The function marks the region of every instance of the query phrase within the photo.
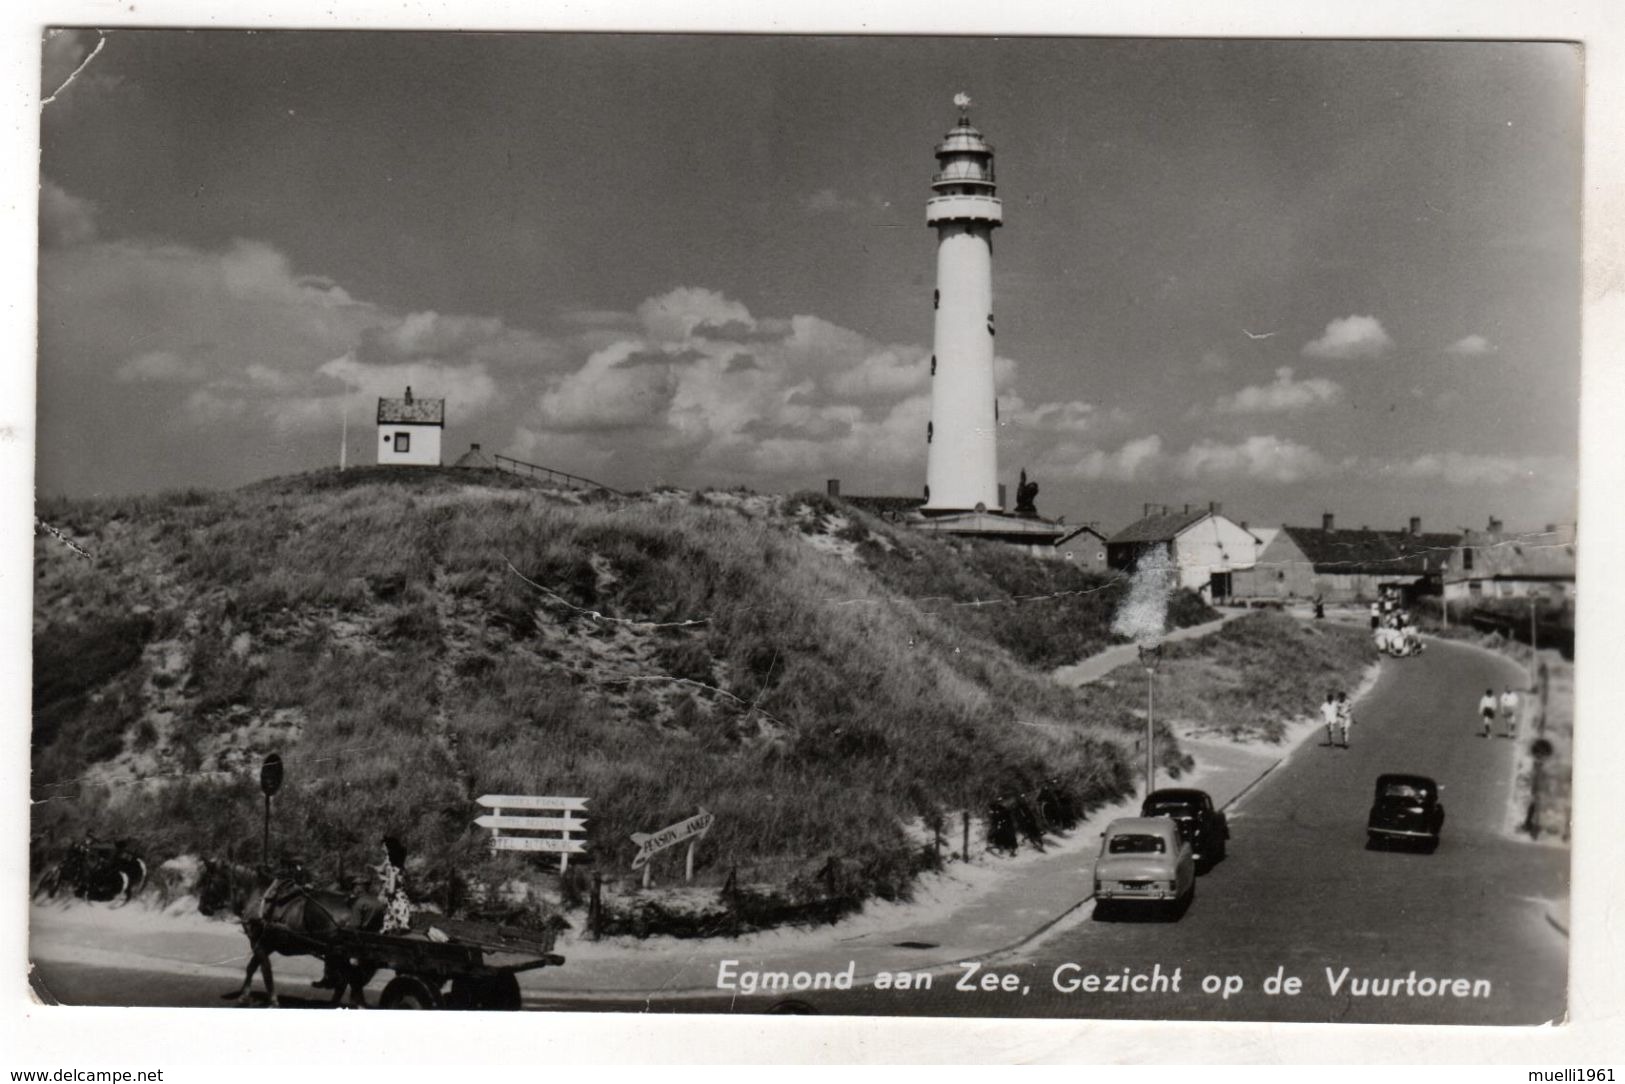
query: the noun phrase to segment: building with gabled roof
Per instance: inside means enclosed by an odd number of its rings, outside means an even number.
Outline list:
[[[1237,594],[1255,598],[1287,600],[1321,598],[1327,601],[1373,600],[1385,591],[1398,591],[1407,595],[1438,594],[1442,586],[1444,571],[1460,537],[1454,534],[1422,532],[1420,517],[1412,517],[1405,530],[1385,530],[1336,528],[1333,514],[1326,513],[1319,528],[1283,525],[1261,550],[1255,569],[1237,585]]]
[[[408,385],[403,398],[382,398],[378,399],[377,422],[379,439],[376,445],[379,465],[406,465],[441,466],[441,440],[445,417],[445,399],[417,399]]]
[[[1574,598],[1577,563],[1577,531],[1575,525],[1547,525],[1542,531],[1506,532],[1500,520],[1490,519],[1486,530],[1468,530],[1460,538],[1444,573],[1444,595],[1449,601],[1503,598],[1544,597],[1557,604]]]
[[[1103,572],[1109,570],[1108,551],[1108,536],[1092,522],[1073,529],[1056,541],[1054,548],[1056,556],[1088,571]]]
[[[1173,512],[1166,506],[1146,505],[1144,516],[1107,539],[1107,560],[1110,568],[1132,573],[1146,555],[1161,547],[1178,571],[1179,585],[1203,593],[1210,601],[1228,598],[1233,592],[1233,574],[1253,567],[1259,556],[1259,541],[1252,533],[1221,514],[1221,505],[1216,501],[1201,509],[1186,505],[1182,511]]]

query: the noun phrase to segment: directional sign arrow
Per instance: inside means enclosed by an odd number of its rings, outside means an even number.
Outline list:
[[[491,829],[569,831],[582,829],[588,822],[586,818],[535,817],[486,814],[474,819],[477,825]]]

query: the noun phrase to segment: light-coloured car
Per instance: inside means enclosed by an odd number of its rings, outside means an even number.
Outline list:
[[[1195,895],[1196,872],[1193,850],[1173,819],[1160,817],[1123,818],[1110,823],[1104,832],[1094,872],[1095,918],[1105,918],[1122,906],[1139,906],[1179,914]]]

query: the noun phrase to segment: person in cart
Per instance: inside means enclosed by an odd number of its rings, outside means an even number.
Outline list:
[[[356,910],[361,919],[361,929],[371,928],[381,912],[382,917],[377,929],[380,933],[401,935],[410,934],[412,907],[405,889],[405,865],[407,854],[405,846],[395,836],[384,836],[381,841],[381,862],[372,868],[378,879],[378,891],[376,895],[361,894],[356,900]],[[312,983],[317,988],[331,989],[337,985],[338,978],[324,962],[324,974]]]
[[[382,840],[383,861],[374,868],[379,877],[379,896],[385,911],[380,933],[403,933],[410,930],[412,907],[405,888],[405,874],[406,848],[395,836],[385,836]]]

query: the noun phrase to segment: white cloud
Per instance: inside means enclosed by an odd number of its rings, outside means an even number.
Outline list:
[[[1029,475],[1036,479],[1053,478],[1064,481],[1103,481],[1132,482],[1151,476],[1163,460],[1161,436],[1153,434],[1125,441],[1115,452],[1071,441],[1061,441],[1045,447],[1039,455],[1033,457]]]
[[[889,202],[874,194],[862,197],[846,195],[831,187],[824,187],[798,200],[803,210],[813,215],[883,210],[890,206]]]
[[[646,300],[638,307],[637,314],[647,336],[658,342],[681,342],[687,340],[702,324],[714,327],[735,324],[754,329],[755,322],[745,306],[709,289],[690,287],[678,287],[661,296]]]
[[[1331,470],[1325,459],[1313,449],[1293,441],[1269,435],[1254,435],[1232,445],[1206,439],[1194,444],[1178,457],[1175,466],[1177,473],[1186,478],[1249,479],[1275,483],[1291,483],[1325,475]]]
[[[97,239],[90,205],[53,186],[42,187],[42,228],[59,242],[40,247],[40,471],[48,485],[77,490],[147,489],[171,484],[227,484],[310,467],[337,446],[316,433],[337,432],[346,413],[353,426],[370,421],[377,396],[398,396],[409,383],[420,396],[448,398],[448,425],[459,439],[494,441],[507,433],[549,372],[584,353],[575,346],[579,328],[558,339],[508,325],[494,316],[394,311],[362,301],[328,278],[303,273],[276,247],[250,239],[212,250],[159,241]],[[73,439],[70,419],[114,415],[141,419],[135,431],[101,443]],[[245,445],[244,432],[276,434],[271,444]]]
[[[114,375],[118,381],[128,383],[160,383],[195,380],[205,374],[205,369],[193,362],[189,362],[173,351],[165,350],[152,350],[132,357],[119,366]]]
[[[1304,356],[1342,360],[1380,357],[1393,347],[1393,342],[1376,317],[1367,315],[1353,315],[1331,320],[1321,337],[1306,344],[1302,349]]]
[[[1216,350],[1209,350],[1203,352],[1196,365],[1197,371],[1209,373],[1227,372],[1232,365],[1226,355]]]
[[[1465,357],[1483,356],[1494,353],[1497,348],[1484,337],[1477,334],[1470,334],[1446,347],[1444,352],[1454,356]]]
[[[1214,410],[1221,414],[1294,413],[1337,401],[1343,393],[1342,387],[1327,378],[1310,378],[1299,381],[1293,379],[1293,368],[1282,367],[1276,370],[1276,380],[1266,385],[1248,386],[1231,395],[1221,397],[1214,405]]]
[[[96,207],[92,202],[70,194],[47,178],[40,182],[40,245],[44,248],[59,248],[88,243],[95,238],[97,230],[95,219]]]
[[[640,324],[604,343],[571,371],[548,378],[519,427],[518,446],[530,454],[558,456],[567,469],[572,461],[647,485],[655,478],[684,485],[806,485],[810,477],[843,476],[871,490],[913,491],[923,478],[931,383],[929,351],[914,344],[885,344],[816,316],[803,314],[786,319],[757,317],[741,304],[710,290],[684,286],[639,305]],[[1100,412],[1091,404],[1076,402],[1029,407],[1009,391],[1000,394],[1001,416],[1010,425],[1006,457],[1022,454],[1020,434],[1077,434],[1092,425]],[[995,387],[1008,389],[1014,381],[1016,362],[995,357]],[[617,323],[601,317],[599,327]]]
[[[1455,486],[1503,486],[1516,482],[1549,482],[1555,485],[1572,487],[1574,468],[1572,462],[1551,457],[1529,456],[1509,456],[1443,452],[1420,455],[1409,460],[1387,461],[1375,464],[1376,471],[1387,476],[1405,479],[1439,480]]]
[[[856,367],[840,372],[831,383],[832,389],[841,396],[854,399],[872,396],[900,396],[919,393],[929,388],[930,378],[929,361],[917,350],[902,350],[894,348],[868,354]]]

